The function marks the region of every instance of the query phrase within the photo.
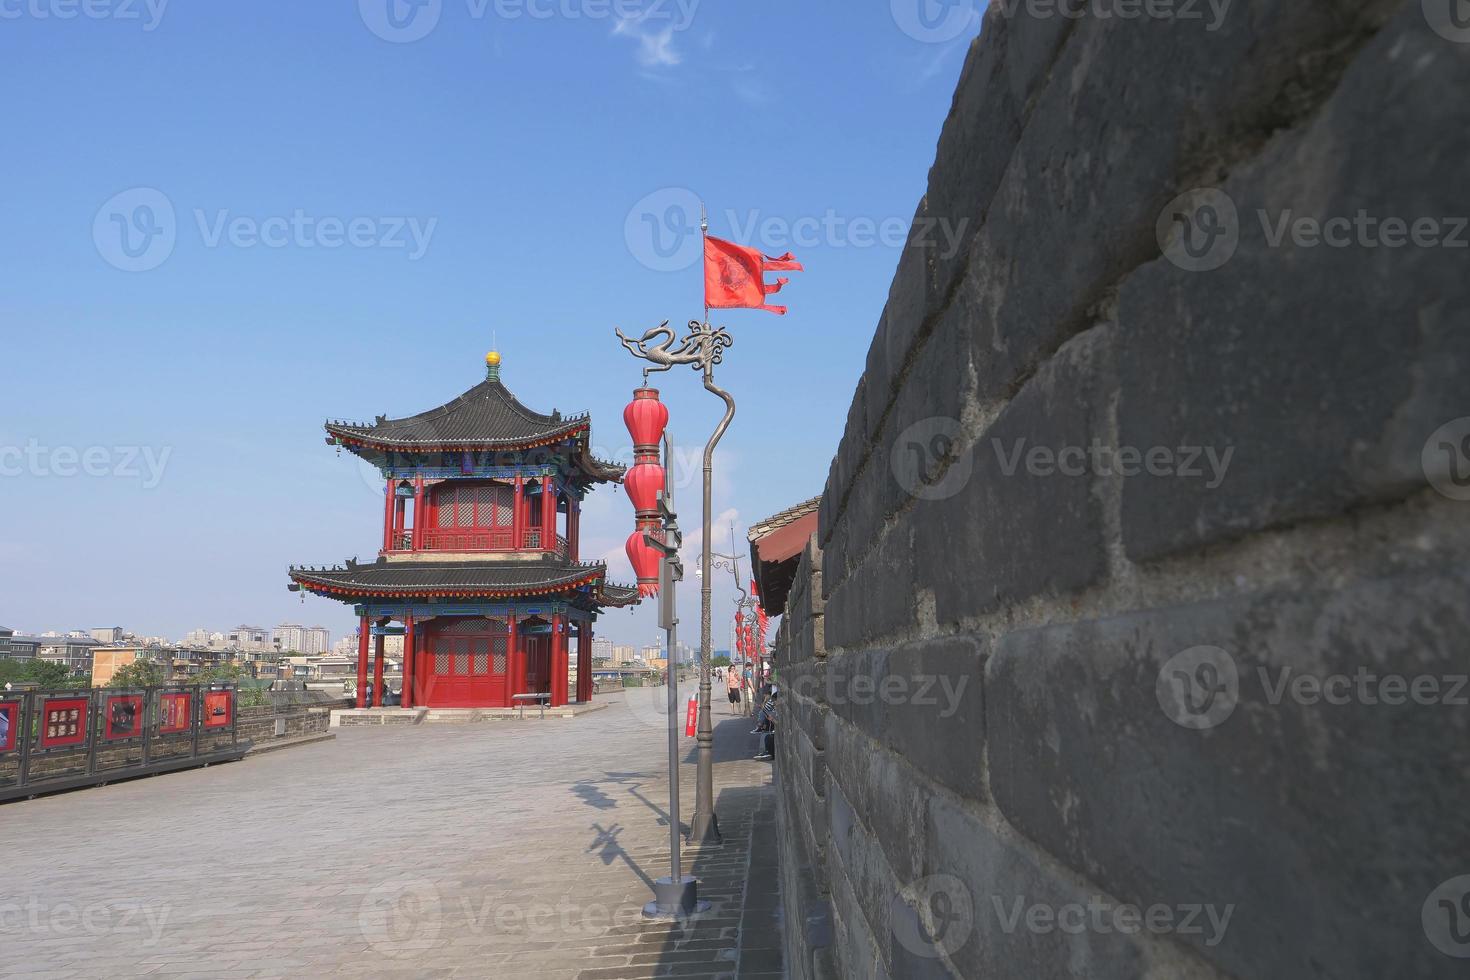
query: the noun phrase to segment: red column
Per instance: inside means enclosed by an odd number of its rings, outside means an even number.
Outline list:
[[[370,629],[368,617],[362,617],[360,624],[360,636],[357,675],[356,708],[365,708],[365,693],[367,682],[368,656]]]
[[[422,476],[416,479],[415,492],[414,523],[412,534],[411,548],[416,552],[422,548],[422,532],[425,525],[425,515],[424,511],[426,494]]]
[[[552,616],[550,683],[550,701],[552,706],[565,706],[568,698],[568,660],[566,646],[565,621],[560,614]]]
[[[578,665],[579,695],[578,700],[584,703],[590,702],[593,696],[592,673],[592,625],[590,621],[582,621],[578,627]]]
[[[556,542],[556,494],[553,481],[545,477],[542,482],[542,550],[547,551],[554,551]]]
[[[402,661],[402,673],[401,706],[406,708],[412,706],[412,681],[415,651],[414,644],[414,626],[412,613],[405,613],[404,624],[405,624],[404,647]]]
[[[580,521],[580,501],[575,494],[568,494],[567,501],[568,516],[567,521],[568,555],[573,562],[579,559]]]
[[[385,504],[383,538],[383,550],[390,550],[394,516],[394,509],[395,499],[393,491],[394,484],[391,478],[386,482],[385,491]]]
[[[523,477],[518,473],[515,478],[514,485],[512,523],[513,531],[513,549],[518,550],[523,547],[524,529],[523,513],[524,487]]]
[[[373,707],[381,707],[383,702],[383,681],[385,661],[385,638],[382,634],[375,638],[374,681]]]
[[[508,699],[518,694],[529,693],[525,689],[525,665],[524,656],[519,646],[519,634],[517,618],[513,612],[506,616],[509,628],[507,658],[507,677]]]

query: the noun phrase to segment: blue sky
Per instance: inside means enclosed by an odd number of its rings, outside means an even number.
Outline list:
[[[899,255],[893,234],[914,213],[977,14],[968,0],[908,0],[872,4],[594,0],[390,0],[235,0],[0,0],[0,76],[8,93],[0,171],[0,328],[7,366],[0,422],[0,483],[8,518],[0,545],[0,623],[31,631],[118,624],[146,635],[296,620],[350,630],[346,607],[286,592],[286,566],[372,556],[380,530],[379,493],[354,460],[323,445],[323,418],[410,414],[447,401],[483,377],[482,355],[497,338],[509,387],[536,409],[593,412],[595,443],[612,455],[628,444],[619,416],[640,371],[613,337],[701,314],[693,201],[708,203],[712,232],[805,262],[782,295],[789,317],[740,310],[716,317],[738,337],[719,373],[741,409],[720,454],[715,509],[738,528],[820,491]],[[690,477],[681,499],[686,528],[697,524],[697,451],[718,418],[718,403],[686,369],[660,380]],[[622,492],[603,488],[588,501],[583,557],[608,555],[615,578],[632,579],[621,549],[632,515]],[[655,637],[653,609],[604,616],[600,635],[639,644]],[[682,593],[683,639],[697,638],[697,583],[691,576]],[[730,618],[730,591],[720,582],[716,627]]]

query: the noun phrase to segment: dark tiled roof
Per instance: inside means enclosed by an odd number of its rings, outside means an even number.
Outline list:
[[[820,504],[822,497],[818,495],[758,522],[750,527],[747,534],[747,541],[754,542],[776,530],[788,525],[797,519],[816,510]]]
[[[326,425],[327,432],[345,439],[387,448],[433,448],[516,447],[553,442],[590,427],[590,418],[586,413],[564,418],[557,412],[547,415],[526,408],[499,380],[487,379],[443,406],[403,419],[380,417],[371,424],[355,424],[330,420]]]
[[[474,562],[380,562],[370,563],[348,562],[346,566],[326,569],[292,567],[289,573],[293,581],[313,592],[339,598],[378,596],[391,597],[444,596],[465,597],[488,596],[552,595],[590,585],[596,587],[599,601],[607,605],[625,605],[637,600],[636,588],[605,583],[606,565],[601,562],[580,563],[567,561],[517,560]]]

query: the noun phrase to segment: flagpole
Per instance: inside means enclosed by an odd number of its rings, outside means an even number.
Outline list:
[[[703,458],[703,496],[701,572],[701,642],[697,750],[696,804],[690,831],[691,840],[707,844],[722,843],[713,797],[712,758],[713,737],[711,700],[712,616],[712,546],[712,463],[715,448],[732,421],[735,411],[735,403],[732,397],[713,383],[713,371],[716,349],[709,315],[708,290],[704,289],[704,349],[701,353],[704,387],[721,398],[726,406],[724,416],[706,445]],[[701,278],[704,276],[704,257],[707,253],[708,219],[706,207],[701,200]]]

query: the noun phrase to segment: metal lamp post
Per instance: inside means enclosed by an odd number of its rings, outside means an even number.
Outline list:
[[[696,804],[691,824],[690,839],[706,844],[722,843],[713,801],[711,687],[711,585],[712,466],[714,450],[735,416],[735,402],[732,396],[714,383],[713,370],[723,359],[724,350],[733,345],[733,339],[725,328],[713,328],[709,322],[689,322],[689,334],[676,344],[676,335],[666,321],[635,341],[614,330],[623,345],[633,355],[654,365],[644,369],[645,382],[649,373],[668,370],[677,365],[687,365],[700,372],[705,389],[720,397],[725,405],[724,415],[706,444],[703,457],[703,493],[701,577],[701,633],[697,738],[697,761]]]

